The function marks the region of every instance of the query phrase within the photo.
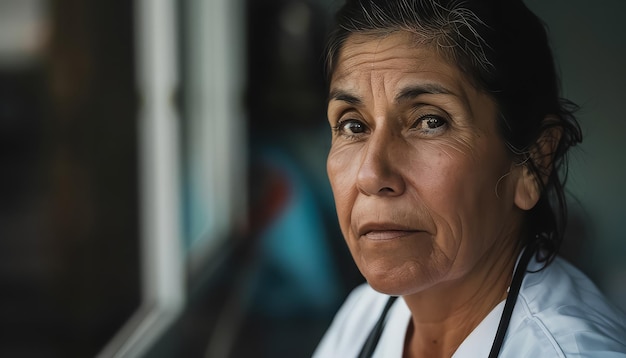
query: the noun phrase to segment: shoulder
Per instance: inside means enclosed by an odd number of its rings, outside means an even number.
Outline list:
[[[546,356],[593,356],[601,353],[604,356],[626,357],[626,319],[624,313],[612,305],[588,278],[583,273],[561,258],[557,258],[553,263],[543,270],[527,273],[522,285],[507,335],[503,353],[508,350],[512,356],[520,356],[514,352],[534,350],[527,355]],[[531,262],[530,270],[540,268],[537,262]],[[529,349],[527,342],[534,342],[533,347]]]
[[[374,291],[368,284],[362,284],[354,289],[349,295],[335,316],[332,323],[319,344],[313,356],[316,357],[337,357],[356,356],[371,329],[375,324],[389,296]]]

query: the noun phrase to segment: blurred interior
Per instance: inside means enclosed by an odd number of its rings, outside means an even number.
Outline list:
[[[213,1],[135,0],[84,1],[76,0],[2,0],[0,8],[0,262],[0,357],[309,357],[341,302],[352,288],[363,281],[350,258],[338,228],[324,165],[331,135],[325,118],[325,85],[322,69],[323,42],[337,3],[333,0],[217,0]],[[626,310],[626,215],[623,207],[626,196],[626,164],[620,149],[626,138],[626,123],[621,106],[626,94],[626,24],[618,17],[626,11],[626,3],[620,0],[604,1],[601,7],[582,0],[526,1],[547,22],[564,82],[564,95],[582,106],[579,118],[586,138],[570,157],[570,226],[563,254],[589,275],[615,304]]]

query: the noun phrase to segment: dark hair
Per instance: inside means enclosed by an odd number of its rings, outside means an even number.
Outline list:
[[[431,46],[463,71],[477,88],[489,93],[499,106],[499,129],[508,147],[521,165],[525,165],[537,179],[541,194],[539,201],[527,214],[524,229],[523,244],[539,244],[538,259],[549,264],[559,250],[565,230],[567,211],[564,187],[567,176],[567,150],[582,141],[581,130],[573,114],[578,109],[575,104],[560,97],[560,84],[543,22],[519,0],[348,0],[336,15],[336,24],[327,41],[326,60],[326,73],[329,81],[332,76],[342,47],[349,36],[355,33],[383,36],[398,31],[406,31],[416,35],[416,41]],[[559,140],[548,159],[541,157],[540,142]]]

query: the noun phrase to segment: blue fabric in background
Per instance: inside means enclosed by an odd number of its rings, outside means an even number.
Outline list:
[[[329,238],[321,211],[325,208],[319,199],[324,197],[324,193],[316,193],[315,188],[297,162],[282,150],[267,148],[263,150],[262,159],[276,174],[281,175],[288,184],[289,195],[280,212],[259,235],[255,240],[260,240],[256,270],[253,275],[250,310],[272,316],[287,316],[332,314],[343,297],[343,293],[336,266],[329,244],[329,240],[337,240],[341,238]]]

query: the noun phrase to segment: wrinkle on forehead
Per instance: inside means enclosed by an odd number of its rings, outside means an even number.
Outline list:
[[[357,33],[349,35],[341,49],[338,56],[338,65],[331,77],[334,80],[344,77],[346,70],[354,67],[365,62],[371,61],[371,66],[375,66],[375,62],[383,61],[387,58],[380,58],[379,55],[387,53],[394,48],[400,48],[407,50],[422,48],[426,50],[433,50],[433,53],[438,53],[435,46],[430,45],[426,40],[421,38],[417,35],[406,31],[394,31],[383,33]],[[354,58],[359,56],[360,61]],[[391,41],[384,41],[389,39],[394,39]],[[443,56],[440,60],[444,61]],[[345,65],[341,66],[342,62]]]
[[[331,80],[331,92],[339,90],[357,94],[363,90],[364,81],[369,82],[367,86],[371,89],[377,88],[378,95],[388,95],[392,97],[396,95],[390,88],[394,86],[396,90],[415,81],[425,84],[431,83],[444,86],[452,94],[461,99],[472,113],[475,109],[470,104],[468,98],[485,92],[475,87],[473,83],[457,65],[448,61],[435,47],[422,41],[416,39],[417,35],[408,32],[400,31],[384,35],[366,34],[353,34],[348,37],[338,58],[337,66]]]
[[[346,85],[344,79],[353,76],[357,72],[360,77],[367,71],[378,72],[390,71],[394,74],[414,74],[430,72],[436,72],[446,77],[454,77],[454,72],[460,71],[455,65],[448,62],[430,45],[416,45],[412,38],[416,35],[403,32],[399,32],[383,37],[376,37],[365,35],[353,35],[347,39],[339,56],[336,69],[331,79],[331,85],[336,84]]]

